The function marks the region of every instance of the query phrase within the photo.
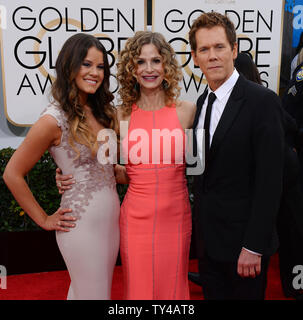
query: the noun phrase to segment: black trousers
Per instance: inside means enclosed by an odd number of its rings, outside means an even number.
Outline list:
[[[203,261],[201,273],[203,282],[203,287],[202,287],[205,300],[264,300],[267,281],[267,273],[269,261],[269,257],[262,257],[261,264],[261,274],[254,278],[242,278],[237,273],[237,261],[233,262],[226,262],[216,261],[212,259],[206,254],[204,257]]]

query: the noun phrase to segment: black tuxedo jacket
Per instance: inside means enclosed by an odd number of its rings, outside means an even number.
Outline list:
[[[194,218],[203,246],[210,257],[220,261],[234,261],[238,259],[242,247],[266,255],[272,255],[278,247],[276,228],[276,216],[278,212],[282,187],[283,162],[284,156],[284,133],[282,125],[280,99],[274,92],[262,86],[245,79],[240,75],[231,93],[213,137],[208,162],[203,174],[194,177]],[[203,103],[208,93],[204,92],[197,101],[197,110],[194,122],[194,130],[196,128]]]

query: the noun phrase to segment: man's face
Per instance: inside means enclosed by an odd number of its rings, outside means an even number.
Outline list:
[[[192,55],[195,65],[199,66],[206,78],[211,89],[214,91],[224,83],[231,75],[234,69],[234,60],[237,56],[237,45],[236,43],[232,49],[227,37],[224,28],[220,26],[216,26],[211,28],[200,28],[195,34],[197,46],[196,51],[192,51]]]

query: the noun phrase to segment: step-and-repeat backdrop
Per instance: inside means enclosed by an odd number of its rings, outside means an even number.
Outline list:
[[[134,35],[135,31],[146,29],[146,0],[129,0],[125,1],[115,0],[88,0],[84,1],[78,0],[69,1],[65,0],[51,0],[47,1],[35,0],[30,1],[16,0],[2,0],[1,4],[6,16],[5,26],[1,28],[1,48],[5,112],[7,119],[15,125],[26,126],[33,124],[38,118],[41,112],[49,102],[49,89],[55,76],[54,71],[55,61],[62,46],[66,39],[78,32],[89,33],[99,38],[107,50],[112,68],[111,89],[115,93],[117,89],[117,83],[115,79],[115,63],[118,53],[128,38]]]
[[[188,39],[188,33],[193,21],[204,12],[208,12],[213,10],[227,15],[233,22],[236,28],[239,51],[247,52],[251,54],[258,68],[263,84],[276,92],[279,90],[279,84],[281,52],[283,14],[283,1],[281,0],[210,0],[193,0],[187,1],[163,0],[154,0],[153,21],[153,30],[162,33],[174,48],[182,65],[183,69],[182,98],[194,101],[205,86],[206,82],[199,68],[195,67],[191,55],[191,51]]]
[[[27,2],[20,0],[2,0],[0,8],[0,27],[4,106],[6,117],[13,124],[19,126],[30,126],[38,119],[40,113],[48,103],[50,88],[55,76],[54,67],[57,55],[65,40],[77,32],[89,33],[99,38],[107,49],[112,67],[111,90],[116,94],[118,85],[115,78],[115,63],[118,53],[123,47],[128,37],[133,36],[136,31],[146,29],[147,13],[147,0],[92,0],[80,1],[54,0],[46,1],[34,0]],[[152,0],[152,30],[163,33],[176,51],[178,59],[183,68],[182,98],[196,102],[197,97],[202,91],[206,84],[204,77],[199,68],[195,67],[191,58],[190,47],[188,41],[188,31],[194,19],[203,12],[214,10],[228,15],[234,23],[237,31],[239,50],[249,52],[253,57],[258,67],[264,85],[278,93],[279,87],[282,35],[285,0],[192,0],[188,1],[168,0]]]

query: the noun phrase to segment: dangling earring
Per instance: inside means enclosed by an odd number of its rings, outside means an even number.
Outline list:
[[[164,90],[166,90],[170,87],[169,86],[168,82],[164,79],[162,82],[162,86]]]

